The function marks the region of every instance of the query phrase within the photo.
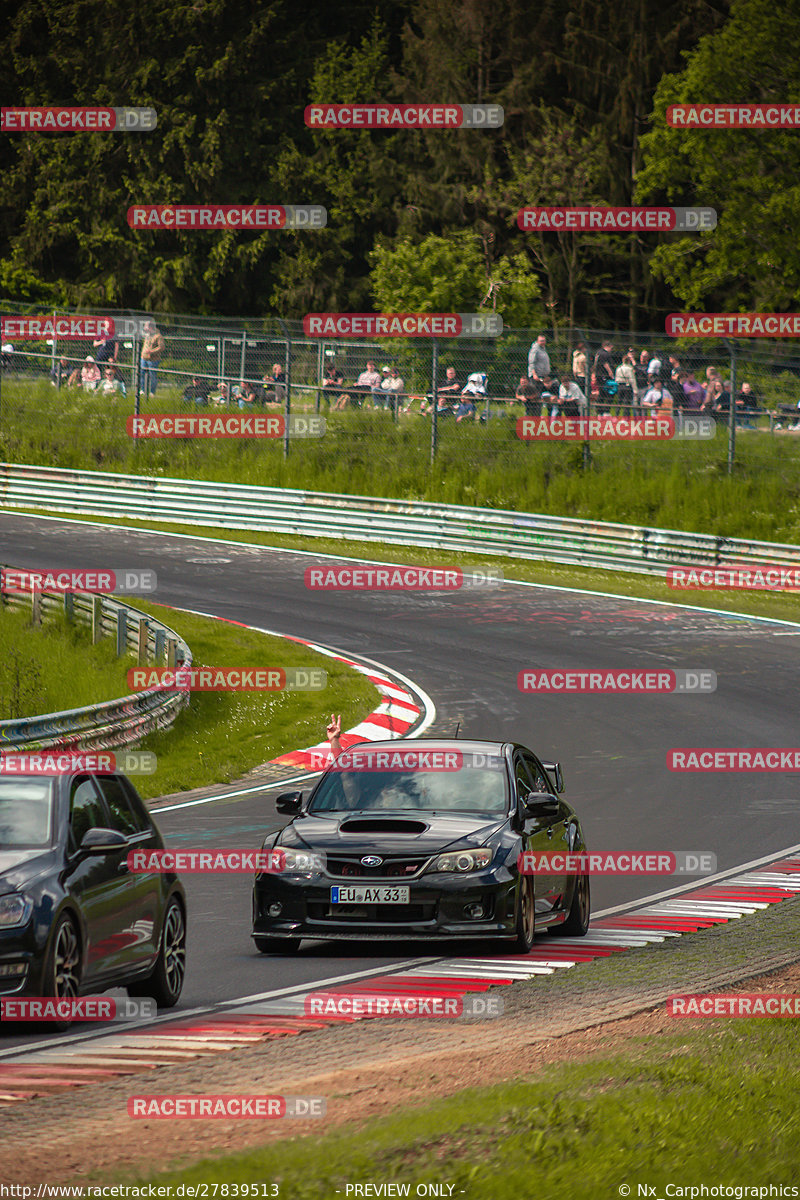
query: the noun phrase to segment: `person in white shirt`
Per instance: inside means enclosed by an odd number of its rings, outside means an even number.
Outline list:
[[[576,381],[572,372],[565,372],[559,388],[559,397],[561,413],[565,417],[571,417],[586,416],[588,409],[588,402],[585,394]]]
[[[623,358],[615,372],[615,380],[618,385],[616,400],[620,411],[624,414],[632,413],[636,390],[635,357],[629,352]]]

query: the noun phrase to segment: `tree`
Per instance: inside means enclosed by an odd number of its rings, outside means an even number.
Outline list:
[[[800,215],[800,141],[798,132],[671,128],[666,125],[666,108],[672,104],[715,102],[785,103],[800,98],[800,1],[792,0],[776,6],[767,0],[734,0],[729,21],[721,31],[705,38],[689,56],[683,72],[663,78],[655,94],[654,129],[642,140],[643,164],[636,193],[642,201],[658,196],[687,205],[709,205],[718,211],[718,225],[714,233],[688,235],[659,247],[651,266],[689,309],[730,310],[781,310],[796,307],[800,298],[800,251],[796,237]]]

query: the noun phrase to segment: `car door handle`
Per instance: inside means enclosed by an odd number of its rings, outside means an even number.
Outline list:
[[[126,860],[119,863],[117,870],[117,874],[124,874],[129,873],[130,869]]]
[[[553,826],[549,826],[547,830],[547,833],[548,839],[552,839],[552,838],[554,834],[554,828]]]

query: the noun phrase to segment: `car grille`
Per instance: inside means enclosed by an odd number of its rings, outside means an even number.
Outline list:
[[[342,858],[328,857],[326,868],[328,875],[337,878],[406,878],[416,874],[428,859],[429,856],[410,858],[386,859],[379,866],[366,866],[361,863],[360,858]]]
[[[414,922],[435,920],[435,904],[389,905],[372,904],[363,905],[332,906],[324,902],[309,902],[307,908],[308,919],[313,920],[342,923],[405,924]]]

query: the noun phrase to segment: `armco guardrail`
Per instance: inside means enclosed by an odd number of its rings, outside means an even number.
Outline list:
[[[0,463],[0,506],[129,517],[187,524],[379,542],[527,558],[652,574],[664,574],[669,567],[684,564],[721,565],[760,563],[787,567],[800,565],[800,546],[788,545],[510,511],[169,478],[155,478]]]
[[[0,750],[39,750],[66,745],[85,750],[132,746],[149,734],[172,724],[179,713],[190,702],[187,690],[168,692],[158,690],[135,693],[100,704],[27,718],[0,721]],[[177,633],[154,618],[103,596],[43,592],[22,594],[0,593],[0,603],[31,608],[35,619],[62,608],[74,619],[91,623],[95,640],[104,635],[115,636],[119,655],[132,650],[139,662],[161,663],[171,667],[182,664],[190,667],[192,660],[190,649]]]

